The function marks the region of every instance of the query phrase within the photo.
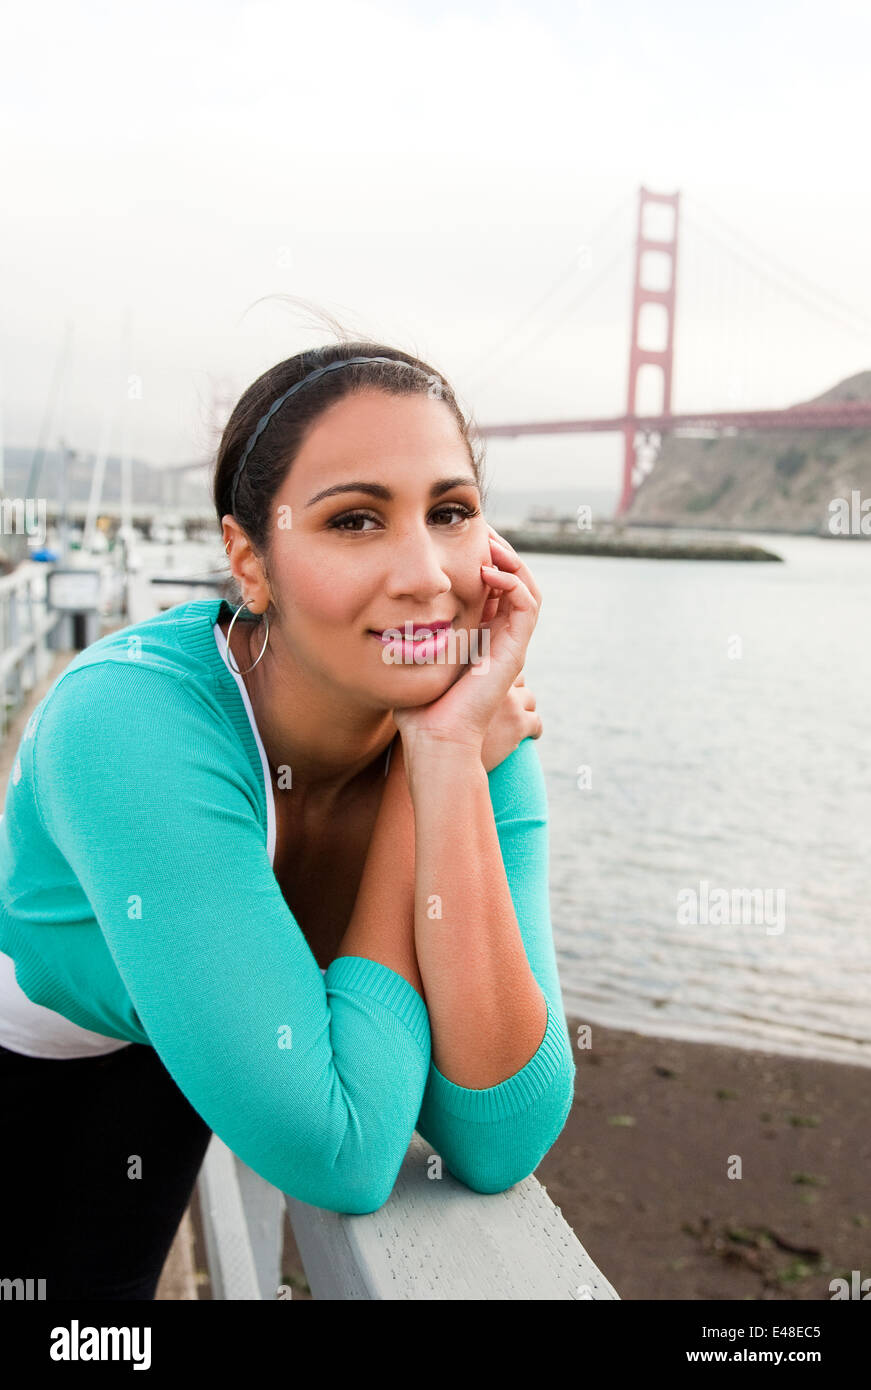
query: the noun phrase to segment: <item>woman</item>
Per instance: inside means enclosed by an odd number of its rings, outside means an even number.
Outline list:
[[[218,454],[213,495],[241,605],[201,599],[106,636],[76,656],[37,708],[22,738],[0,825],[0,947],[16,968],[5,1011],[3,1191],[15,1197],[0,1277],[46,1278],[48,1298],[151,1298],[213,1130],[268,1182],[303,1201],[344,1213],[374,1212],[388,1199],[415,1128],[461,1182],[480,1192],[500,1192],[531,1173],[561,1132],[572,1102],[574,1070],[549,923],[547,801],[534,741],[542,729],[521,674],[541,599],[529,569],[483,519],[480,465],[452,390],[426,362],[368,341],[304,352],[267,371],[243,395],[227,424]],[[69,1033],[40,1056],[44,1022]]]

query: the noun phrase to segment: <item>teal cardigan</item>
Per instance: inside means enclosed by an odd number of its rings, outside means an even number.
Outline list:
[[[433,1063],[426,1003],[408,981],[382,963],[355,956],[335,958],[323,976],[274,875],[267,848],[267,790],[257,744],[237,683],[221,657],[213,631],[223,600],[192,601],[103,637],[77,655],[38,704],[21,739],[0,823],[0,948],[14,959],[17,980],[28,997],[91,1031],[154,1047],[171,1076],[206,1123],[245,1163],[280,1190],[315,1206],[352,1214],[376,1211],[390,1195],[415,1128],[461,1182],[482,1194],[502,1191],[532,1173],[564,1128],[573,1099],[575,1068],[560,991],[549,913],[547,799],[535,742],[528,738],[487,777],[505,873],[531,969],[547,1001],[548,1027],[535,1055],[516,1074],[487,1089],[468,1089],[450,1082]]]

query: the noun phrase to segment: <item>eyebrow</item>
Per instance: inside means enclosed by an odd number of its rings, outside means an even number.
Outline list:
[[[357,481],[344,484],[333,485],[314,495],[305,505],[308,507],[327,497],[348,492],[361,492],[388,501],[394,500],[394,495],[386,486],[372,482]],[[476,480],[467,474],[435,481],[430,489],[430,498],[434,499],[458,486],[464,485],[478,487]]]

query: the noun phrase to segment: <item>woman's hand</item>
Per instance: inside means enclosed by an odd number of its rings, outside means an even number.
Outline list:
[[[511,755],[526,737],[539,738],[543,731],[542,721],[535,708],[536,696],[525,684],[522,671],[513,683],[491,721],[484,739],[481,756],[484,767],[488,773]]]
[[[525,738],[539,739],[543,732],[543,722],[536,709],[536,696],[525,683],[525,677],[522,671],[514,681],[491,720],[482,745],[481,758],[484,768],[488,773],[508,758]],[[399,749],[394,745],[388,776],[404,766],[400,736]]]
[[[406,757],[415,745],[449,743],[474,749],[482,756],[486,732],[524,666],[528,644],[537,621],[542,596],[526,564],[492,527],[488,527],[492,565],[481,566],[483,610],[481,619],[483,660],[469,665],[443,695],[426,705],[393,711],[393,717],[402,739]]]

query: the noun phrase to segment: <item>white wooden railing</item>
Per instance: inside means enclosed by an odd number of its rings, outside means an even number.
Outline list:
[[[280,1193],[240,1161],[217,1135],[213,1135],[197,1182],[213,1299],[268,1300],[292,1296],[281,1279],[283,1212],[286,1207],[313,1298],[340,1300],[618,1300],[618,1293],[598,1269],[534,1175],[502,1193],[484,1196],[471,1190],[445,1171],[438,1181],[429,1177],[431,1149],[416,1132],[389,1200],[376,1213],[346,1216],[317,1208]]]
[[[25,561],[10,574],[0,577],[0,738],[5,737],[12,716],[26,700],[30,691],[44,676],[56,657],[47,644],[62,615],[47,611],[46,602],[47,565],[33,561]]]

